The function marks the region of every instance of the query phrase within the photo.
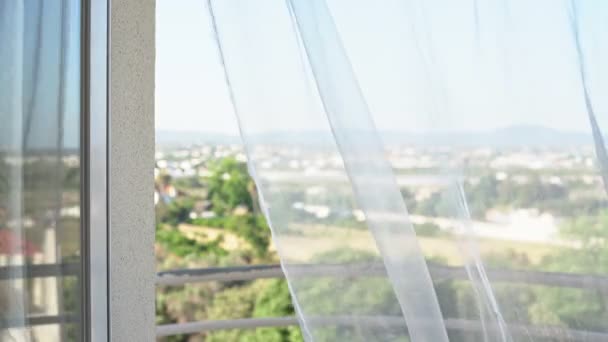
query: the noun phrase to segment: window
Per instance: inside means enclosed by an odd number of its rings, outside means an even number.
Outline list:
[[[82,339],[83,332],[82,311],[85,285],[83,273],[85,249],[83,242],[82,200],[81,115],[81,12],[80,1],[5,1],[0,4],[0,86],[0,115],[2,122],[0,126],[0,340],[29,341],[65,341]]]

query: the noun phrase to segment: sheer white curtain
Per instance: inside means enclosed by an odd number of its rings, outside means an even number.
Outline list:
[[[608,5],[594,1],[475,1],[407,0],[209,1],[207,6],[227,84],[249,160],[306,341],[521,341],[604,340],[608,338],[605,267],[608,258],[606,196],[602,183],[608,164],[601,129],[608,107],[603,95],[608,89],[605,61]]]
[[[62,262],[78,262],[80,254],[79,187],[79,130],[80,120],[79,5],[77,1],[64,0],[60,1],[0,1],[0,341],[31,341],[35,340],[56,341],[78,338],[77,322],[68,327],[68,316],[78,317],[80,296],[78,274],[65,277]],[[57,271],[42,277],[36,273],[36,264]],[[64,206],[76,207],[77,214],[62,214]],[[46,324],[35,323],[40,316],[47,320]],[[68,168],[73,172],[66,176]]]
[[[0,5],[0,39],[3,43],[3,48],[0,52],[0,60],[6,65],[10,65],[10,68],[4,67],[0,69],[0,86],[2,90],[0,94],[0,112],[3,123],[1,130],[3,138],[2,143],[7,155],[17,156],[21,155],[22,131],[22,116],[12,114],[22,112],[23,98],[23,50],[22,46],[24,33],[24,6],[22,2],[5,2]],[[25,341],[27,336],[23,331],[5,331],[5,321],[11,318],[15,320],[16,326],[25,326],[26,303],[21,293],[23,289],[23,281],[17,280],[8,284],[5,280],[0,288],[0,304],[2,308],[0,337],[8,339],[12,337],[17,341]],[[17,165],[8,167],[4,158],[0,176],[2,177],[3,187],[2,197],[7,197],[2,201],[8,216],[5,222],[9,220],[20,220],[22,211],[22,169]],[[22,266],[22,261],[9,250],[4,259],[3,265],[12,266]],[[23,279],[23,271],[9,269],[8,278]],[[21,228],[19,223],[10,233],[21,236]]]

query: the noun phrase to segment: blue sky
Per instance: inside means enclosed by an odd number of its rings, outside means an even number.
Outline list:
[[[200,0],[188,0],[172,1],[162,0],[157,2],[156,107],[156,125],[158,129],[193,130],[208,131],[237,134],[236,122],[230,104],[225,86],[223,72],[219,63],[204,1]]]
[[[58,120],[60,81],[61,48],[65,54],[64,103],[64,145],[70,149],[79,146],[80,84],[80,7],[78,1],[66,2],[67,17],[63,21],[63,26],[67,31],[65,45],[61,47],[62,11],[61,2],[50,2],[42,8],[39,2],[28,1],[21,6],[7,3],[0,7],[0,23],[6,19],[6,25],[0,25],[0,86],[0,116],[2,120],[0,127],[0,147],[21,145],[23,137],[20,131],[13,128],[17,125],[21,125],[30,111],[32,116],[27,143],[28,148],[53,148],[57,145],[58,131]],[[38,18],[41,18],[41,46],[37,49]],[[40,53],[38,72],[36,83],[34,81],[36,58],[36,51]],[[24,99],[19,105],[14,100],[17,95]],[[20,59],[18,49],[23,48]],[[43,8],[43,15],[39,17],[40,9]],[[18,19],[21,14],[23,20]]]
[[[435,129],[456,130],[489,130],[512,125],[541,125],[563,130],[587,131],[577,60],[573,46],[566,1],[548,0],[479,1],[479,30],[476,34],[473,1],[417,0],[327,0],[330,10],[377,126],[381,129],[412,131]],[[295,51],[288,13],[282,0],[240,1],[215,1],[216,17],[238,101],[250,108],[241,114],[249,127],[284,129],[315,129],[323,119],[316,112],[315,91],[297,68],[301,51]],[[157,8],[156,129],[209,131],[234,134],[238,133],[215,44],[205,0],[158,0]],[[578,2],[584,51],[598,117],[601,123],[608,107],[602,95],[608,90],[606,69],[602,65],[608,54],[604,38],[608,23],[602,19],[608,12],[608,2],[582,0]]]

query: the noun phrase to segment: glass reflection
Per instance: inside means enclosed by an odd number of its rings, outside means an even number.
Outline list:
[[[56,1],[5,1],[0,3],[0,112],[0,241],[0,341],[68,341],[80,339],[80,312],[81,300],[80,263],[81,259],[80,176],[79,138],[80,132],[80,2],[73,0]]]

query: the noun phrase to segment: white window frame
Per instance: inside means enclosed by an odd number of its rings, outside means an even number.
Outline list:
[[[83,172],[83,237],[85,277],[85,296],[82,319],[86,341],[155,341],[155,285],[153,176],[154,154],[154,108],[155,0],[82,0],[82,72],[82,134]]]

